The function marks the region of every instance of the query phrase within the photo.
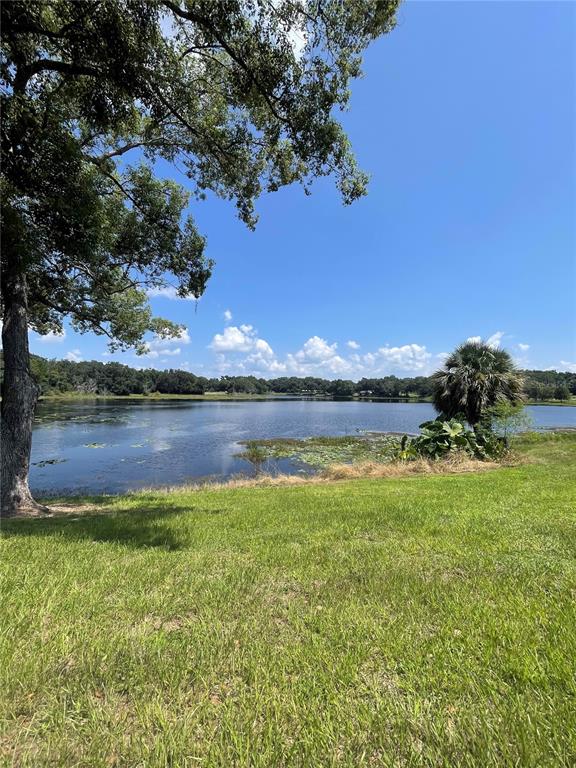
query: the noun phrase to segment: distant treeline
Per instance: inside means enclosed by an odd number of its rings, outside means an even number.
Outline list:
[[[181,370],[134,369],[116,362],[74,362],[63,360],[49,360],[32,354],[31,359],[32,371],[43,395],[73,392],[98,395],[163,394],[202,394],[212,392],[257,394],[280,393],[299,395],[347,397],[358,396],[389,398],[428,398],[432,392],[432,380],[428,377],[399,378],[394,375],[381,378],[364,378],[357,382],[342,379],[330,380],[313,377],[285,377],[266,379],[249,376],[223,376],[219,378],[206,378]],[[525,380],[525,393],[530,400],[567,400],[576,393],[576,373],[531,370],[523,372]]]

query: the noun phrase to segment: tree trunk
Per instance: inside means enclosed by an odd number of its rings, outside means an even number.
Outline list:
[[[29,489],[28,481],[34,412],[38,393],[38,388],[31,374],[28,343],[26,278],[19,262],[11,259],[5,266],[2,276],[2,295],[4,307],[2,334],[4,365],[4,378],[2,387],[1,422],[1,500],[0,516],[7,517],[16,515],[37,516],[49,511],[34,501]]]

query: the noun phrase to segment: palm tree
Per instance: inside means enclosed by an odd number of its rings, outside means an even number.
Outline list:
[[[434,385],[433,402],[436,409],[443,417],[452,418],[460,414],[464,415],[469,424],[476,430],[487,409],[501,402],[517,404],[523,401],[522,389],[523,380],[508,352],[481,341],[467,341],[456,348],[446,359],[443,368],[432,375]]]

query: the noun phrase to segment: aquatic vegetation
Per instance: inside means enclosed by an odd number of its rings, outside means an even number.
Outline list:
[[[359,436],[320,436],[301,439],[285,438],[249,441],[245,443],[246,450],[237,455],[241,458],[252,461],[251,456],[258,452],[261,463],[267,459],[276,459],[287,458],[302,462],[318,469],[322,469],[334,464],[354,464],[360,462],[372,461],[384,463],[392,461],[397,458],[400,447],[400,437],[396,435],[370,432]]]
[[[90,443],[84,444],[84,447],[97,449],[95,448],[102,448],[107,447],[107,444],[103,443],[93,442],[94,443]]]
[[[37,462],[32,462],[32,466],[37,466],[35,467],[42,468],[51,465],[67,462],[67,459],[61,458],[54,458],[52,459],[48,459]]]
[[[488,459],[501,458],[505,452],[503,442],[490,430],[472,432],[455,420],[447,421],[437,420],[423,423],[421,435],[416,436],[371,432],[360,433],[356,436],[320,436],[301,439],[282,439],[254,440],[244,443],[246,450],[238,456],[254,463],[254,455],[261,465],[265,460],[286,458],[304,463],[321,471],[334,466],[384,464],[415,461],[421,457],[427,460],[443,459],[458,452],[475,459]]]
[[[256,441],[248,441],[246,444],[246,449],[242,455],[241,453],[242,458],[248,461],[254,466],[257,471],[261,470],[263,465],[269,457],[267,450]]]

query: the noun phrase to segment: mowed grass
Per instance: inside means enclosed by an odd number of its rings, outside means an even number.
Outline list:
[[[531,463],[475,474],[418,477],[285,487],[234,488],[170,494],[144,493],[95,501],[100,512],[38,521],[19,520],[3,524],[0,676],[1,749],[5,766],[303,766],[573,766],[576,762],[576,435],[525,438],[521,447]]]

